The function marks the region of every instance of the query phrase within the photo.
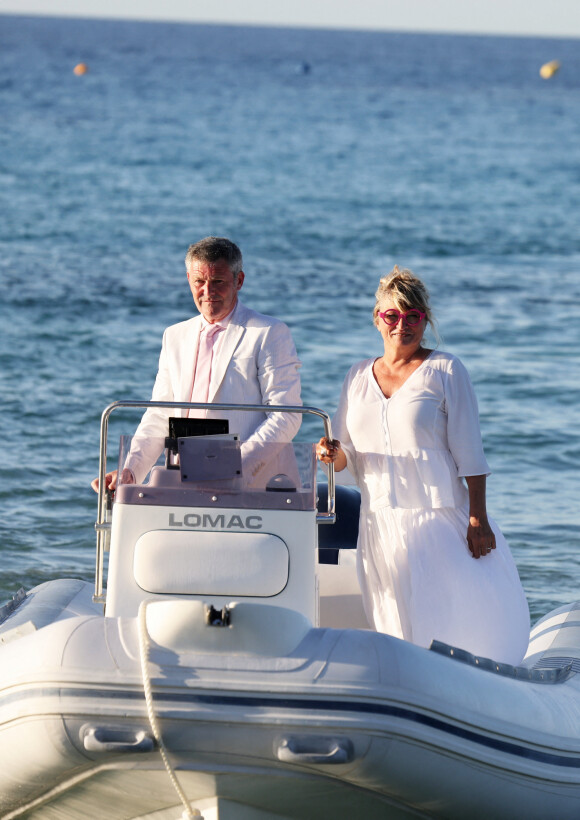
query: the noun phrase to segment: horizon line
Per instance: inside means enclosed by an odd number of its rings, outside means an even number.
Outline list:
[[[88,20],[111,22],[128,22],[162,24],[176,24],[221,27],[285,29],[337,32],[348,31],[355,33],[380,33],[482,37],[512,37],[520,39],[559,40],[580,40],[580,35],[551,33],[547,34],[501,31],[481,31],[438,28],[411,28],[380,26],[371,27],[360,25],[312,23],[253,21],[198,20],[180,17],[145,17],[121,15],[117,16],[101,15],[94,13],[60,12],[11,11],[0,9],[0,16],[47,19],[59,19]]]

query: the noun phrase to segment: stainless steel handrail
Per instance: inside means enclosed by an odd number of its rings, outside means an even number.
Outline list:
[[[155,408],[178,409],[198,409],[255,411],[268,413],[277,412],[286,412],[318,416],[324,424],[325,437],[332,439],[332,434],[330,417],[325,412],[313,407],[305,406],[259,405],[215,403],[167,402],[121,400],[110,404],[103,412],[101,417],[100,440],[99,469],[98,512],[95,528],[97,533],[94,602],[105,602],[103,590],[104,555],[106,550],[106,543],[111,525],[107,520],[105,481],[106,472],[108,428],[110,415],[119,408]],[[335,486],[334,465],[328,464],[328,486],[327,513],[317,513],[317,523],[334,523],[336,519],[335,504]]]

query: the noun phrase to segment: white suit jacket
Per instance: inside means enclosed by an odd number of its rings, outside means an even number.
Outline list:
[[[299,368],[300,364],[289,329],[283,322],[252,310],[238,302],[213,360],[208,402],[285,405],[301,405]],[[202,324],[201,316],[167,327],[164,333],[158,371],[151,397],[153,401],[190,401],[194,368]],[[229,418],[231,433],[238,433],[241,441],[264,442],[290,442],[300,428],[301,414],[208,411],[208,418]],[[168,434],[168,416],[185,416],[188,410],[150,408],[145,413],[133,439],[131,451],[125,464],[135,475],[137,483],[141,483],[162,451],[164,439]]]

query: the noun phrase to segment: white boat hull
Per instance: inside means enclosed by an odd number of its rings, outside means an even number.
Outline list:
[[[167,611],[156,624],[155,603],[146,617],[153,707],[172,766],[188,801],[208,818],[406,818],[577,818],[580,813],[580,685],[573,670],[536,672],[529,681],[527,671],[458,659],[368,631],[312,628],[292,611],[250,604],[233,606],[231,627],[207,627],[197,602],[183,602],[173,614],[170,633],[165,627]],[[91,602],[88,584],[63,580],[38,587],[1,627],[0,722],[0,817],[109,818],[179,817],[183,807],[163,763],[147,711],[137,618],[103,618]],[[547,666],[580,665],[575,647],[579,610],[553,616],[554,624],[539,624],[535,641]],[[269,621],[271,638],[268,654],[244,651],[244,631],[253,628],[255,614]],[[232,653],[227,641],[237,628],[241,651]],[[69,601],[55,619],[56,600]],[[274,652],[277,631],[283,652]],[[49,613],[53,621],[36,629]],[[178,651],[163,643],[178,642]]]

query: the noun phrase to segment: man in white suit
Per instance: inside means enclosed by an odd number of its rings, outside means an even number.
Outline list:
[[[188,281],[199,316],[168,327],[164,333],[158,371],[152,394],[152,401],[190,402],[206,400],[198,391],[207,392],[207,402],[282,405],[300,405],[299,361],[289,329],[283,322],[247,308],[237,298],[244,281],[241,252],[234,243],[224,238],[208,237],[189,247],[185,260]],[[207,418],[228,418],[231,432],[239,435],[248,456],[267,442],[290,442],[300,427],[301,415],[295,414],[207,410]],[[189,411],[150,408],[145,413],[133,439],[131,451],[125,463],[122,478],[124,483],[142,482],[162,451],[164,438],[168,435],[168,416],[186,416]],[[202,366],[199,361],[200,337],[215,325],[219,326],[213,344],[209,382],[204,388],[199,385]],[[114,471],[106,475],[106,487],[115,489],[118,474]],[[98,478],[91,485],[98,491]]]

